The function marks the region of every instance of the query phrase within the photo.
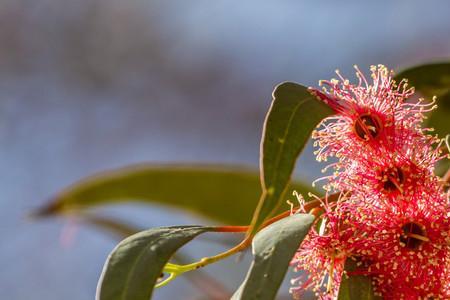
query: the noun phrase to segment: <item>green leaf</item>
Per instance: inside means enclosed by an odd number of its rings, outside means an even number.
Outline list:
[[[211,276],[200,269],[199,269],[194,272],[188,272],[183,274],[185,279],[194,287],[200,290],[199,291],[212,299],[225,299],[231,294],[218,282]],[[143,230],[129,224],[112,218],[88,214],[89,215],[83,214],[83,222],[92,225],[97,228],[102,229],[120,240],[121,240]],[[171,257],[171,261],[177,264],[187,264],[193,260],[188,257],[180,250]],[[217,243],[223,243],[225,246],[230,247],[235,245],[236,241],[231,242],[230,240],[213,240],[203,239],[206,241]],[[204,286],[205,283],[208,287],[206,290]]]
[[[253,232],[255,232],[265,219],[269,217],[275,213],[282,202],[294,168],[296,160],[308,141],[313,130],[319,123],[323,119],[333,113],[332,109],[318,100],[310,93],[306,87],[290,82],[280,84],[276,87],[273,93],[273,100],[265,121],[261,146],[261,170],[263,193],[252,223]]]
[[[394,78],[399,81],[404,78],[407,78],[411,86],[414,86],[416,90],[426,97],[430,99],[434,96],[437,96],[438,109],[432,112],[426,126],[434,128],[436,132],[442,137],[449,133],[450,133],[450,121],[448,117],[450,114],[450,63],[436,63],[434,64],[428,64],[412,67],[401,72]]]
[[[432,112],[427,123],[427,127],[434,128],[436,133],[442,138],[443,137],[450,133],[450,118],[449,120],[450,112],[450,92],[442,95],[437,98],[438,108]]]
[[[339,289],[338,300],[371,300],[380,299],[379,297],[375,296],[370,277],[365,276],[361,275],[351,275],[343,274],[341,284]],[[346,260],[345,267],[346,272],[352,272],[357,269],[356,262],[349,258]]]
[[[249,299],[266,300],[275,299],[278,290],[284,278],[292,258],[307,234],[315,219],[313,215],[305,214],[296,214],[285,218],[261,230],[255,237],[252,244],[254,259],[245,280],[241,286],[233,296],[232,300],[251,300]]]
[[[97,287],[97,300],[149,300],[152,294],[154,287],[162,272],[164,267],[168,261],[177,250],[185,244],[200,234],[211,230],[211,228],[195,226],[181,226],[175,227],[156,228],[144,231],[131,236],[119,243],[109,256],[106,262]]]
[[[222,222],[230,224],[248,224],[261,192],[259,174],[256,170],[233,166],[177,165],[157,165],[148,164],[123,168],[95,175],[73,185],[56,195],[51,203],[39,210],[35,215],[44,216],[67,213],[77,213],[81,209],[89,208],[94,206],[131,201],[153,204],[159,204],[171,206]],[[300,192],[305,193],[312,190],[299,182],[291,186]]]
[[[408,79],[409,85],[414,87],[418,91],[426,97],[439,96],[446,94],[450,91],[450,63],[439,63],[425,64],[409,68],[400,72],[394,77],[397,82],[404,78]]]

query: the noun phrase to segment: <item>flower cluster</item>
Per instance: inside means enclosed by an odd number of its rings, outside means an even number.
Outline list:
[[[392,71],[380,65],[371,67],[371,80],[367,80],[356,66],[357,84],[353,84],[336,72],[339,78],[321,82],[323,89],[311,89],[311,92],[335,111],[335,115],[324,120],[314,134],[317,159],[321,161],[334,160],[327,168],[333,171],[331,175],[322,178],[327,195],[321,202],[322,213],[315,226],[302,244],[292,262],[296,269],[302,271],[302,275],[293,281],[292,293],[298,297],[308,288],[324,299],[336,299],[342,276],[363,275],[371,277],[377,295],[387,299],[450,299],[450,225],[449,192],[445,190],[441,179],[433,173],[436,162],[445,157],[440,149],[442,142],[427,129],[422,126],[426,113],[435,108],[434,101],[426,104],[423,99],[411,100],[415,89],[409,88],[406,80],[396,83],[392,78]],[[350,271],[344,269],[348,261],[354,261],[357,268]]]

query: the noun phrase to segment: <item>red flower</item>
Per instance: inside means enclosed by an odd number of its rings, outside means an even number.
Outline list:
[[[430,145],[422,145],[422,148],[414,148],[413,152],[410,149],[400,148],[397,152],[379,151],[380,156],[374,155],[358,161],[351,161],[341,162],[338,171],[328,178],[332,188],[342,191],[352,191],[352,195],[356,195],[367,200],[385,203],[385,205],[396,205],[400,202],[404,202],[419,201],[423,198],[423,194],[440,189],[439,182],[439,178],[434,175],[434,167],[436,162],[440,159],[438,151],[433,149]]]
[[[450,295],[446,290],[448,285],[447,276],[450,259],[449,236],[450,226],[448,217],[450,213],[447,196],[443,193],[429,191],[429,194],[424,194],[421,200],[406,202],[397,206],[360,206],[356,217],[363,226],[366,243],[361,247],[353,250],[371,264],[366,273],[371,276],[376,284],[376,289],[387,299],[425,299],[431,295],[437,299],[448,299]],[[416,294],[420,297],[410,297]],[[440,189],[436,187],[435,191]]]
[[[345,202],[346,196],[342,194],[336,203],[328,203],[326,198],[322,206],[324,212],[320,217],[316,225],[310,232],[302,244],[291,263],[296,271],[304,271],[301,275],[291,282],[296,286],[290,289],[296,299],[302,296],[304,291],[309,289],[315,292],[317,296],[323,299],[334,299],[337,295],[343,272],[345,260],[354,253],[354,249],[362,247],[357,229],[349,219],[351,216],[341,204]],[[320,225],[320,229],[316,228]]]
[[[332,155],[343,159],[360,160],[370,155],[378,155],[379,149],[386,149],[391,152],[395,152],[401,148],[423,143],[428,144],[429,137],[424,136],[420,125],[424,118],[424,113],[434,108],[434,102],[430,104],[423,104],[421,99],[418,103],[409,103],[405,101],[414,94],[413,88],[408,88],[405,80],[397,85],[392,79],[392,72],[388,71],[385,66],[371,67],[372,77],[371,85],[357,67],[356,75],[360,79],[357,85],[352,84],[337,72],[340,80],[322,81],[321,85],[325,86],[322,91],[310,88],[312,93],[335,110],[337,114],[324,120],[321,129],[314,132],[312,137],[316,139],[315,145],[320,149],[316,152],[318,161],[325,160]],[[424,141],[420,140],[425,137]]]
[[[334,173],[321,179],[327,179],[324,189],[340,192],[341,196],[336,203],[328,203],[326,198],[322,206],[325,211],[321,217],[321,230],[312,229],[292,261],[296,269],[306,272],[292,282],[297,285],[290,290],[298,296],[306,289],[311,289],[324,299],[336,299],[346,259],[356,257],[361,261],[361,268],[356,271],[373,279],[376,291],[386,299],[450,299],[450,226],[449,191],[445,192],[439,178],[433,174],[436,162],[443,158],[438,138],[428,134],[428,130],[421,128],[424,113],[434,108],[434,103],[424,105],[421,99],[416,104],[405,102],[413,93],[413,88],[408,88],[405,80],[396,85],[390,73],[384,66],[372,67],[372,84],[368,82],[357,68],[358,85],[352,85],[337,72],[340,80],[323,81],[324,91],[311,90],[318,98],[331,106],[338,114],[323,121],[322,127],[313,134],[319,148],[316,154],[319,161],[334,157],[339,159],[327,167],[334,169]]]

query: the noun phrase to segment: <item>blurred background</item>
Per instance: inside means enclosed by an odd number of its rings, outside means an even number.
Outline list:
[[[287,80],[315,86],[318,80],[331,78],[336,67],[353,79],[352,65],[357,64],[364,70],[371,64],[384,64],[395,69],[419,63],[445,59],[450,56],[450,2],[443,0],[430,2],[405,0],[399,1],[258,1],[194,0],[190,1],[98,0],[63,1],[59,0],[0,0],[0,188],[2,196],[0,200],[0,299],[88,300],[94,298],[96,285],[105,259],[117,241],[101,231],[63,219],[54,219],[32,222],[25,217],[30,211],[48,202],[49,198],[64,187],[92,173],[139,162],[216,162],[244,164],[257,167],[261,126],[275,85]],[[110,212],[147,227],[207,222],[179,211],[136,206],[113,207]],[[204,270],[223,282],[225,289],[234,290],[244,277],[249,259],[249,254],[241,261],[232,260]],[[202,299],[209,298],[185,278],[179,278],[168,287],[157,290],[153,299]],[[311,182],[320,173],[309,148],[298,164],[298,175]],[[220,250],[220,246],[211,246],[210,253]],[[288,284],[281,294],[287,294]]]

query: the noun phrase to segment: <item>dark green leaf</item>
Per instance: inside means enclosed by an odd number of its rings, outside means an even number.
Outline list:
[[[434,96],[437,96],[438,109],[431,113],[427,126],[434,128],[439,135],[443,137],[450,132],[450,120],[448,117],[450,114],[450,63],[437,63],[435,64],[426,64],[410,68],[400,73],[396,76],[396,80],[399,81],[403,78],[407,78],[411,86],[414,86],[416,90],[426,97],[430,99]]]
[[[426,97],[438,96],[438,97],[449,92],[450,92],[450,63],[434,63],[432,64],[426,64],[413,67],[407,69],[402,71],[395,76],[397,82],[404,78],[408,79],[409,85],[416,87],[414,88]]]
[[[450,168],[450,160],[446,159],[447,160],[441,160],[437,165],[435,170],[435,174],[441,177],[443,177],[447,172]]]
[[[195,226],[180,226],[176,227],[156,228],[141,232],[131,236],[122,241],[112,252],[109,256],[105,264],[97,289],[97,300],[149,300],[152,294],[155,285],[162,272],[163,268],[171,257],[178,249],[198,235],[210,230],[211,228]]]
[[[255,170],[232,166],[176,165],[140,165],[106,172],[86,179],[73,185],[55,196],[51,203],[36,213],[39,216],[53,215],[68,212],[76,212],[80,209],[100,205],[130,201],[138,201],[143,203],[168,205],[188,211],[222,222],[233,224],[248,224],[261,192],[259,173]],[[312,190],[298,183],[292,187],[301,192],[306,193]]]
[[[257,300],[268,300],[275,299],[278,290],[285,276],[291,260],[314,221],[314,216],[307,214],[297,214],[285,218],[261,230],[255,237],[252,244],[254,259],[244,282],[235,294],[232,299],[237,300],[237,299],[248,300],[252,299]]]
[[[275,88],[273,95],[273,100],[265,121],[261,146],[261,168],[263,192],[258,208],[253,220],[253,231],[257,230],[263,221],[275,212],[282,201],[297,159],[310,137],[311,133],[321,120],[334,112],[326,105],[318,100],[303,86],[293,83],[287,82],[281,84]]]
[[[198,288],[201,293],[206,295],[210,299],[224,299],[229,297],[230,293],[221,284],[208,274],[200,269],[193,272],[188,272],[183,274],[184,278],[190,282],[194,287]],[[115,237],[121,240],[143,230],[112,218],[88,214],[90,215],[83,214],[83,221],[98,228],[102,229],[107,232],[112,234]],[[183,254],[181,249],[171,257],[171,261],[177,264],[188,264],[193,260]],[[222,243],[228,247],[236,245],[237,241],[223,240],[224,235],[220,237],[223,239],[210,240],[208,239],[209,242]],[[207,288],[204,287],[206,283]]]
[[[344,274],[342,279],[341,284],[339,289],[338,300],[370,300],[381,299],[374,295],[372,284],[370,277],[359,275],[350,275]],[[345,268],[346,272],[352,272],[356,270],[356,262],[351,259],[347,259],[345,264]]]
[[[438,108],[432,112],[427,123],[427,127],[434,128],[436,133],[442,138],[443,137],[450,133],[450,92],[442,95],[437,98]]]

